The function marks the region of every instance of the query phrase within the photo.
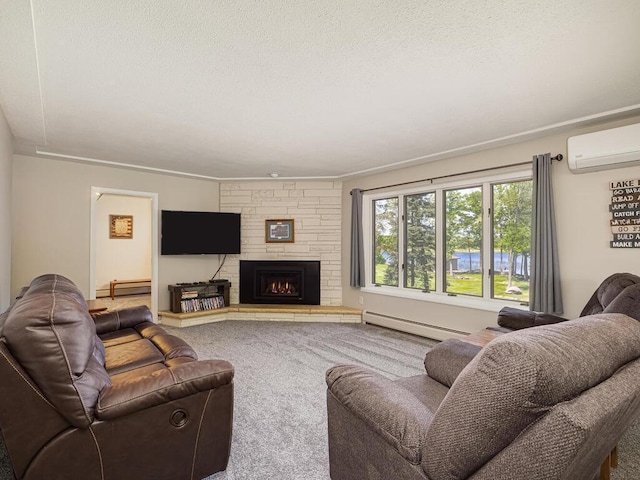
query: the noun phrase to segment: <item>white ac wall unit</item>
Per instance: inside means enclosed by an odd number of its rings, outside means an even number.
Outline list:
[[[640,123],[617,128],[609,129],[592,133],[569,137],[567,143],[569,168],[574,173],[580,173],[597,170],[625,167],[640,163]]]

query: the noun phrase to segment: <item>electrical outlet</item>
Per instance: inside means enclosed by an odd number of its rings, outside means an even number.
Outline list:
[[[359,296],[358,299],[359,304],[362,305],[364,305],[362,304],[364,303],[363,296]]]

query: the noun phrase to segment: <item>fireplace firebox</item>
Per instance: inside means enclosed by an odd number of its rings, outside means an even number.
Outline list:
[[[247,304],[283,304],[320,305],[320,261],[252,261],[240,260],[240,303]]]

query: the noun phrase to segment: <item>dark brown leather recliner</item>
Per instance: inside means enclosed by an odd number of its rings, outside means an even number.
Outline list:
[[[0,427],[17,479],[199,479],[226,468],[230,451],[233,405],[233,366],[224,360],[199,360],[190,346],[152,322],[151,314],[146,307],[109,312],[91,318],[82,295],[71,281],[59,275],[45,275],[35,279],[24,294],[5,315],[0,345]]]
[[[606,278],[595,291],[581,312],[580,317],[601,313],[622,313],[640,321],[640,277],[630,273],[615,273]],[[498,313],[498,324],[504,332],[565,321],[568,319],[556,315],[538,312],[527,311],[510,307],[505,307]]]

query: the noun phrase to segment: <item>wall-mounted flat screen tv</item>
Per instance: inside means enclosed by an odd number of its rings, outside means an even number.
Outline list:
[[[176,211],[162,210],[161,215],[161,255],[226,254],[239,254],[241,245],[240,214],[232,213],[214,212]]]

